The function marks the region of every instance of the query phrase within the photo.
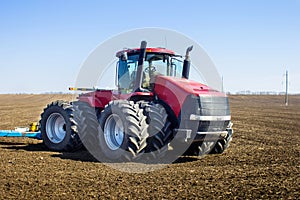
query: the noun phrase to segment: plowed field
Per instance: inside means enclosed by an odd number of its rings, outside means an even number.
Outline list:
[[[256,199],[260,198],[267,199],[296,199],[300,197],[300,96],[290,96],[290,105],[287,107],[283,105],[284,96],[231,96],[230,101],[235,133],[231,145],[227,151],[220,155],[208,155],[203,158],[191,157],[181,157],[176,162],[161,170],[139,174],[127,173],[115,170],[97,161],[84,150],[72,153],[49,152],[40,141],[32,139],[16,138],[0,138],[0,199],[85,199],[89,198],[110,199],[180,199],[184,198],[193,199],[197,198],[216,199]],[[0,129],[12,129],[16,126],[25,126],[32,122],[39,120],[39,116],[46,104],[54,100],[61,99],[71,100],[73,96],[63,95],[0,95]]]

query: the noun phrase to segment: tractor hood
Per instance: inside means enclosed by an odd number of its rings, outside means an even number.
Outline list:
[[[165,76],[157,76],[155,81],[154,92],[157,97],[164,102],[170,106],[176,116],[178,116],[185,101],[190,98],[203,98],[207,97],[210,99],[227,99],[226,95],[223,93],[215,90],[211,88],[206,85],[190,80],[182,78],[171,77]]]
[[[192,94],[197,96],[202,95],[204,95],[209,94],[207,95],[225,96],[223,95],[225,94],[215,90],[204,84],[202,84],[198,82],[182,78],[174,77],[162,76],[158,76],[155,82],[156,88],[163,89],[163,90],[168,88],[176,94],[184,93],[187,94]]]

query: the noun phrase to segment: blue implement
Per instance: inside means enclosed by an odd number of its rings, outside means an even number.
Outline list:
[[[0,130],[0,137],[24,137],[38,139],[42,139],[41,134],[41,132],[37,131],[39,132],[22,132],[11,130]]]

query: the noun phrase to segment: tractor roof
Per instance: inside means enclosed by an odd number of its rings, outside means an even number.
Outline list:
[[[152,53],[165,54],[175,55],[175,52],[174,51],[159,47],[157,48],[146,48],[146,52],[148,53]],[[136,48],[132,49],[125,49],[120,51],[116,53],[116,57],[120,57],[124,52],[127,52],[127,54],[136,54],[140,52],[140,48]]]

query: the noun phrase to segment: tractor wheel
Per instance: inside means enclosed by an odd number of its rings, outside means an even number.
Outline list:
[[[232,139],[232,137],[228,137],[228,138],[221,139],[217,141],[214,147],[211,152],[211,154],[220,154],[224,152],[229,146]]]
[[[143,111],[139,106],[132,101],[121,100],[117,100],[109,103],[101,113],[99,121],[100,123],[99,137],[100,147],[105,157],[106,157],[111,161],[130,161],[137,160],[145,151],[147,145],[146,140],[148,136],[147,129],[146,118],[143,113]]]
[[[205,154],[209,154],[212,150],[215,144],[215,142],[205,141],[204,142],[196,143],[192,143],[191,145],[184,154],[184,155],[189,156],[204,156]]]
[[[148,145],[147,148],[146,152],[149,153],[146,159],[150,162],[158,160],[162,158],[166,155],[166,153],[168,150],[168,144],[171,140],[172,134],[171,123],[168,119],[168,115],[165,109],[161,104],[153,103],[148,103],[150,104],[146,104],[144,108],[144,112],[147,117],[147,124],[149,124],[148,130],[149,136],[147,140]]]
[[[204,156],[205,154],[209,154],[212,150],[215,144],[215,142],[207,141],[205,141],[201,143],[198,147],[199,151],[197,156]]]
[[[80,149],[82,146],[78,133],[76,123],[73,116],[74,111],[74,107],[68,102],[59,100],[51,103],[46,107],[41,115],[40,126],[41,133],[44,144],[51,150],[56,151],[74,151]]]
[[[75,111],[73,115],[73,116],[77,126],[78,133],[83,144],[89,151],[93,150],[97,150],[95,149],[98,145],[97,141],[98,129],[99,124],[96,111],[95,108],[91,107],[88,103],[79,101],[74,101],[76,102],[72,102],[73,107],[74,105]]]

